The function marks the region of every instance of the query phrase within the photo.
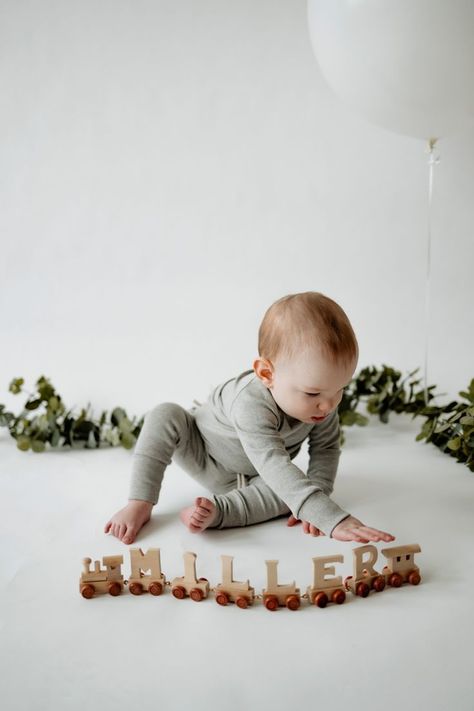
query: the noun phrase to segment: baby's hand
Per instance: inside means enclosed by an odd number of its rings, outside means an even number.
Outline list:
[[[308,521],[303,521],[303,529],[304,533],[309,533],[314,536],[325,535],[322,531]],[[287,526],[292,526],[302,521],[298,519],[291,514],[287,522]]]
[[[365,526],[362,522],[350,515],[342,521],[333,529],[331,537],[340,541],[352,541],[364,543],[369,543],[369,541],[391,541],[396,538],[389,533],[381,531],[377,529]]]

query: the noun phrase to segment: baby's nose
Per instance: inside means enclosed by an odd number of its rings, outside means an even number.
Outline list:
[[[331,412],[333,408],[331,403],[323,403],[325,404],[320,404],[318,409],[319,411],[317,416],[327,416]]]

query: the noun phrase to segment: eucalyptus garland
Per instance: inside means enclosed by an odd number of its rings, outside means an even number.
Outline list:
[[[366,426],[370,419],[356,410],[360,403],[365,403],[367,412],[378,417],[384,423],[388,423],[390,412],[412,414],[412,418],[423,417],[424,422],[416,440],[426,440],[474,470],[474,377],[467,390],[458,393],[466,402],[452,401],[442,407],[429,404],[436,396],[431,392],[436,386],[427,387],[427,403],[424,388],[419,387],[421,380],[413,378],[420,368],[410,372],[402,379],[400,372],[384,364],[381,369],[371,366],[362,369],[346,388],[338,409],[341,426],[341,446],[345,440],[343,427],[355,425]],[[10,382],[9,391],[14,394],[26,394],[27,400],[18,416],[6,410],[4,405],[0,404],[0,427],[8,427],[10,434],[16,441],[18,448],[23,451],[44,452],[46,447],[97,448],[103,446],[122,446],[127,449],[133,448],[143,425],[144,417],[130,419],[123,408],[115,407],[108,416],[107,411],[103,411],[99,419],[95,419],[90,409],[90,403],[77,414],[67,409],[48,378],[41,376],[36,383],[36,391],[32,393],[23,390],[24,378],[16,378]]]

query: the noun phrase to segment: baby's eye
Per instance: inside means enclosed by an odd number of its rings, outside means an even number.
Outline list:
[[[310,397],[314,397],[320,395],[320,393],[305,393],[306,395]]]

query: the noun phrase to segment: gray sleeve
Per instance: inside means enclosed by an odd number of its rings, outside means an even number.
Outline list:
[[[329,536],[336,525],[349,514],[332,501],[325,492],[322,484],[317,478],[313,480],[292,462],[283,440],[278,430],[279,418],[278,412],[271,407],[268,402],[245,398],[245,391],[242,391],[233,403],[230,414],[230,418],[236,430],[245,453],[259,474],[266,483],[288,506],[296,518],[308,521],[319,528]]]
[[[340,434],[339,417],[336,409],[325,421],[318,425],[315,425],[310,432],[308,439],[308,445],[309,459],[307,472],[307,476],[313,481],[319,484],[322,490],[328,495],[332,494],[340,456]]]
[[[324,493],[328,496],[332,493],[337,472],[340,455],[340,431],[339,416],[336,409],[322,424],[313,426],[308,438],[308,445],[309,459],[307,472],[307,476],[310,480],[318,485]],[[344,512],[344,515],[336,522],[332,528],[345,518],[351,514]],[[303,520],[310,520],[306,518]]]

